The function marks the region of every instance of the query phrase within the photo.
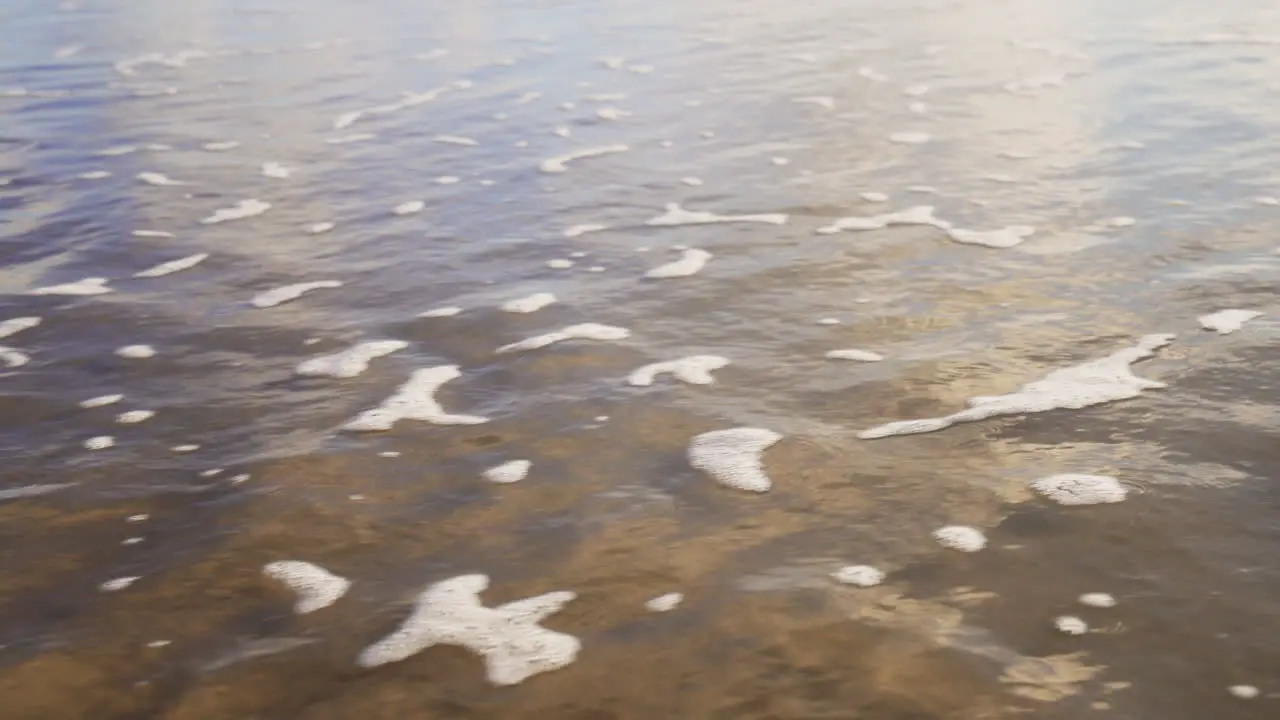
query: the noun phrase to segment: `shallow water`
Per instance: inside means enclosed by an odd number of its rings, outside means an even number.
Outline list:
[[[1278,313],[1276,94],[1280,10],[1259,2],[867,2],[404,2],[20,0],[0,8],[0,320],[42,318],[6,336],[0,406],[0,717],[17,719],[484,718],[1271,718],[1280,714],[1275,494]],[[487,607],[563,590],[577,595],[543,624],[582,641],[574,663],[505,688],[487,682],[483,661],[459,647],[434,647],[401,662],[365,670],[355,659],[404,620],[423,587],[473,572],[488,575]],[[1132,370],[1166,385],[1111,404],[984,419],[925,434],[865,440],[858,433],[897,420],[945,416],[1164,332],[1178,337]],[[763,455],[768,493],[737,492],[691,466],[685,450],[698,434],[741,426],[782,435]],[[488,420],[443,426],[405,417],[386,432],[341,432],[341,426],[392,397],[416,369],[457,365],[427,416]],[[295,616],[295,597],[262,568],[289,559],[314,563],[353,582],[330,607]],[[1059,472],[1115,476],[1130,490],[1123,503],[1065,507],[1035,495],[1030,482]],[[338,377],[296,375],[301,363],[383,340],[409,344]],[[627,383],[638,367],[696,356],[725,358],[706,385],[662,373],[645,387]],[[938,222],[819,233],[841,218],[885,216],[928,204]],[[941,547],[931,534],[951,524],[981,530],[988,544],[972,554]],[[1197,318],[1229,308],[1263,312],[1228,336],[1203,329]],[[829,576],[847,565],[869,565],[887,574],[874,588],[838,583]],[[644,277],[692,249],[710,254],[694,272]],[[572,337],[518,353],[496,349],[561,331]],[[502,308],[539,292],[555,295],[530,313]],[[495,483],[484,473],[520,459],[530,466]],[[1115,595],[1114,609],[1079,604],[1090,591]],[[1060,615],[1087,622],[1083,636],[1054,629]],[[669,592],[684,596],[669,613],[644,607]],[[873,353],[874,363],[827,358],[836,349]],[[589,323],[630,332],[571,333]]]

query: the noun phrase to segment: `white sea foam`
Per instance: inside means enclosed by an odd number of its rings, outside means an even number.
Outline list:
[[[832,574],[832,578],[841,583],[863,587],[871,587],[881,584],[885,578],[885,573],[874,567],[866,565],[855,565],[843,567]]]
[[[165,262],[134,274],[134,278],[155,278],[165,276],[195,267],[209,257],[209,253],[198,253],[181,258]]]
[[[456,316],[462,312],[462,308],[458,306],[444,306],[428,310],[418,314],[418,317],[427,318],[439,318]]]
[[[532,91],[525,93],[514,101],[514,104],[520,105],[529,103],[542,97],[542,93]]]
[[[60,483],[56,484],[47,484],[31,485],[0,489],[0,501],[6,501],[33,497],[37,497],[49,494],[69,488],[74,487],[77,483]]]
[[[209,152],[222,152],[234,149],[240,146],[242,144],[237,141],[216,141],[203,144],[202,149]]]
[[[131,359],[146,359],[154,357],[157,353],[155,349],[149,345],[141,344],[137,344],[120,347],[114,352],[119,357]]]
[[[288,179],[292,174],[292,170],[280,163],[276,162],[267,162],[262,165],[261,173],[266,177],[276,179]]]
[[[627,383],[634,386],[651,386],[657,375],[669,373],[682,382],[699,385],[714,384],[714,378],[711,373],[728,365],[730,361],[725,357],[710,355],[694,355],[675,360],[648,364],[634,371],[628,377]]]
[[[647,600],[644,605],[646,609],[652,612],[663,613],[673,610],[683,601],[683,594],[672,592]]]
[[[501,484],[510,484],[524,480],[531,468],[531,461],[519,459],[507,462],[484,471],[483,476],[488,481]]]
[[[141,578],[139,576],[131,576],[127,577],[122,577],[106,581],[99,585],[99,589],[103,592],[117,592],[128,588]]]
[[[104,179],[108,177],[111,177],[112,173],[102,170],[97,170],[95,171],[89,171],[79,174],[77,177],[81,179],[92,180]]]
[[[142,238],[163,238],[167,239],[176,237],[177,236],[173,233],[165,231],[147,230],[132,230],[130,236]]]
[[[629,146],[621,144],[615,144],[582,149],[544,160],[540,164],[539,169],[545,173],[562,173],[568,170],[567,163],[578,160],[626,152],[630,150]]]
[[[31,359],[29,355],[14,348],[4,346],[0,346],[0,362],[3,362],[7,369],[11,369],[23,366],[29,363]]]
[[[825,357],[829,359],[849,360],[863,362],[877,362],[883,360],[883,356],[877,353],[869,351],[857,349],[839,349],[826,352]]]
[[[893,143],[914,145],[928,143],[931,139],[930,134],[924,132],[912,131],[904,131],[890,134],[888,139]]]
[[[1169,344],[1176,337],[1170,334],[1144,335],[1134,347],[1126,348],[1100,359],[1053,371],[1040,380],[1025,384],[1018,391],[1004,395],[969,398],[967,409],[948,416],[895,422],[869,429],[859,434],[862,440],[937,431],[958,423],[979,421],[1002,415],[1018,415],[1060,409],[1077,409],[1137,397],[1144,390],[1165,388],[1166,384],[1136,376],[1132,372],[1131,365],[1154,354],[1156,350]]]
[[[484,658],[487,678],[495,685],[515,685],[534,675],[568,666],[576,659],[582,643],[575,637],[540,627],[538,623],[560,610],[576,597],[575,593],[564,591],[548,593],[487,609],[480,603],[479,594],[488,587],[489,577],[476,574],[455,577],[429,586],[418,597],[414,612],[395,632],[361,652],[357,664],[367,668],[404,660],[431,646],[442,644],[460,646]]]
[[[881,203],[889,201],[889,196],[880,192],[863,192],[859,194],[862,199],[868,202]]]
[[[1242,328],[1244,324],[1262,315],[1259,311],[1236,309],[1227,309],[1199,317],[1198,322],[1204,329],[1217,332],[1224,335],[1232,333]]]
[[[0,339],[7,338],[20,332],[37,327],[42,323],[42,319],[38,317],[32,317],[20,317],[14,318],[0,322]]]
[[[572,260],[560,258],[550,260],[545,263],[547,267],[554,269],[567,269],[572,267],[576,264]]]
[[[982,550],[987,545],[987,539],[983,533],[975,528],[964,526],[947,526],[934,531],[933,536],[936,541],[945,547],[965,552],[976,552]]]
[[[307,232],[312,235],[325,233],[330,231],[336,227],[335,223],[331,222],[321,222],[310,225],[307,229]]]
[[[462,178],[455,176],[440,176],[434,179],[436,183],[442,185],[450,185],[459,183]]]
[[[402,94],[402,99],[398,101],[360,110],[346,112],[338,116],[334,121],[332,126],[334,130],[343,130],[366,116],[376,116],[390,114],[411,107],[423,104],[434,100],[450,88],[442,87],[420,92],[406,92]]]
[[[722,485],[741,490],[760,493],[767,492],[772,486],[772,482],[764,470],[762,462],[764,451],[782,439],[782,435],[768,429],[748,427],[741,427],[704,433],[695,437],[687,449],[687,456],[691,466],[706,473]]]
[[[822,318],[817,321],[817,324],[825,326],[832,326],[841,324],[841,320],[834,318]]]
[[[95,408],[109,405],[117,403],[124,398],[124,394],[111,394],[94,397],[79,402],[79,406],[83,408]]]
[[[572,340],[618,341],[630,337],[630,331],[624,328],[596,323],[584,323],[566,327],[561,330],[537,336],[518,342],[499,347],[495,352],[501,354],[538,349],[557,343]]]
[[[832,234],[847,230],[874,230],[896,225],[923,225],[941,228],[950,228],[949,224],[935,217],[933,206],[914,206],[900,211],[868,216],[852,216],[840,218],[831,224],[817,229],[817,234]]]
[[[400,216],[405,216],[415,214],[421,212],[425,207],[425,202],[420,200],[408,201],[398,205],[393,208],[393,214]]]
[[[611,106],[607,106],[602,108],[597,109],[596,114],[598,118],[608,121],[615,121],[632,115],[633,113]]]
[[[363,412],[343,426],[344,430],[360,432],[389,430],[398,421],[404,419],[419,420],[439,425],[474,425],[488,422],[488,418],[466,415],[455,415],[445,412],[434,396],[442,385],[462,376],[457,365],[445,365],[415,370],[409,379],[377,407]]]
[[[710,212],[684,210],[679,203],[666,203],[664,213],[645,222],[646,226],[662,227],[719,223],[736,223],[740,222],[782,225],[786,223],[789,215],[783,214],[757,214],[735,215],[721,215]]]
[[[835,109],[835,99],[831,96],[806,96],[793,99],[793,102],[800,104],[814,104],[829,110]]]
[[[709,252],[699,249],[689,249],[684,251],[681,259],[658,266],[646,272],[644,277],[652,279],[665,279],[691,276],[701,271],[712,256]]]
[[[770,158],[771,163],[776,166],[786,166],[791,162],[789,158],[783,157],[779,157],[775,156]]]
[[[144,422],[154,417],[156,413],[152,410],[133,410],[118,414],[116,420],[119,424],[135,424]]]
[[[263,574],[284,584],[296,593],[297,597],[293,610],[297,614],[307,614],[332,605],[348,591],[351,585],[350,580],[334,574],[315,564],[299,561],[276,561],[263,566]]]
[[[477,146],[479,143],[475,140],[468,137],[449,135],[438,135],[433,138],[436,143],[450,144],[462,146]]]
[[[1233,696],[1240,699],[1255,699],[1261,694],[1257,687],[1249,685],[1233,685],[1228,688],[1228,692]]]
[[[315,281],[292,284],[262,292],[252,298],[250,304],[259,309],[274,307],[296,299],[309,292],[320,289],[328,289],[342,287],[343,282],[327,280],[325,281]]]
[[[554,294],[546,292],[540,292],[505,302],[499,307],[502,311],[514,313],[534,313],[556,302],[557,298]]]
[[[686,185],[693,187],[698,187],[703,185],[705,183],[700,178],[694,177],[681,177],[681,182]]]
[[[1079,618],[1074,616],[1060,616],[1055,618],[1054,625],[1062,633],[1070,635],[1082,635],[1088,632],[1089,628],[1086,622]]]
[[[342,135],[334,136],[325,139],[325,144],[336,145],[343,145],[375,139],[377,135],[373,133],[351,133]]]
[[[194,452],[200,449],[200,444],[189,444],[182,444],[171,447],[171,451],[181,454],[185,454]]]
[[[570,128],[564,126],[560,126],[553,129],[552,133],[559,137],[564,138],[568,138],[571,136],[571,132]]]
[[[310,359],[298,364],[294,372],[300,376],[317,377],[350,378],[358,376],[367,370],[372,360],[388,355],[408,347],[408,343],[400,340],[386,340],[359,343],[343,351]]]
[[[86,439],[83,443],[83,448],[90,450],[102,450],[110,448],[115,445],[115,441],[113,437],[109,436],[97,436]]]
[[[1087,593],[1079,596],[1078,601],[1082,604],[1090,607],[1101,608],[1108,608],[1115,607],[1117,603],[1115,599],[1112,595],[1105,593]]]
[[[580,236],[584,234],[606,230],[609,226],[601,224],[582,224],[569,227],[563,231],[563,236],[567,238],[572,238]]]
[[[947,234],[954,241],[965,244],[980,245],[993,248],[1011,248],[1020,244],[1036,232],[1032,226],[1016,225],[996,230],[984,231],[967,230],[958,228],[947,228]]]
[[[216,210],[213,214],[200,220],[200,224],[214,224],[253,217],[263,214],[272,208],[271,203],[255,199],[241,200],[233,207]]]
[[[1268,206],[1280,206],[1280,198],[1272,196],[1258,196],[1254,198],[1255,203]]]
[[[172,179],[162,173],[152,172],[143,172],[136,175],[138,180],[146,184],[154,186],[178,186],[185,185],[186,183]]]
[[[1127,489],[1119,480],[1110,476],[1079,474],[1060,474],[1039,479],[1031,483],[1031,487],[1038,493],[1062,505],[1075,506],[1123,502],[1127,495]]]
[[[106,157],[116,157],[131,154],[137,151],[139,147],[132,145],[121,145],[107,148],[96,153],[96,155]]]
[[[150,519],[150,515],[143,513],[129,516],[125,519],[126,522],[131,523],[137,523],[144,522]]]
[[[101,277],[90,277],[75,282],[43,287],[32,290],[29,294],[36,295],[90,296],[113,292],[107,285],[108,279]]]

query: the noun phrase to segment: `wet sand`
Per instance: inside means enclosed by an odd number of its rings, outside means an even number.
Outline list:
[[[1277,716],[1275,463],[1278,222],[1272,143],[1280,121],[1268,104],[1280,12],[1248,3],[1108,7],[1044,0],[1021,4],[832,2],[471,4],[142,2],[19,3],[0,12],[0,312],[3,371],[0,414],[0,719],[335,720],[342,718],[848,718],[893,720],[1030,718],[1259,719]],[[506,687],[487,680],[485,660],[457,646],[433,646],[400,662],[364,669],[357,656],[403,623],[424,587],[476,572],[489,577],[486,608],[565,590],[576,596],[540,623],[582,643],[570,664]],[[960,423],[935,432],[873,439],[865,431],[896,421],[942,417],[1011,396],[1164,332],[1177,337],[1132,365],[1134,393]],[[760,428],[781,437],[759,455],[768,492],[728,488],[687,451],[696,436],[734,428]],[[277,561],[309,561],[352,582],[346,594],[313,613],[295,614],[296,595],[262,570]],[[1113,476],[1127,492],[1124,502],[1065,506],[1032,491],[1033,481],[1062,473]],[[698,356],[715,358],[710,383],[670,374],[629,383],[638,368]],[[986,538],[977,553],[943,547],[933,533],[953,525]],[[882,570],[884,582],[863,588],[831,577],[851,564]],[[405,386],[418,370],[451,367],[432,396]],[[1257,312],[1228,334],[1199,319],[1229,309]],[[666,613],[645,604],[672,592],[684,599]],[[1082,605],[1083,593],[1111,594],[1114,608]],[[485,474],[521,459],[528,471]],[[514,312],[538,292],[556,297]]]

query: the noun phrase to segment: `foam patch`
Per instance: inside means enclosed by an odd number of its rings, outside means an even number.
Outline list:
[[[1110,476],[1079,474],[1060,474],[1035,480],[1030,485],[1036,492],[1062,505],[1075,506],[1123,502],[1127,495],[1127,489],[1115,478]]]
[[[367,370],[372,360],[388,355],[408,347],[408,343],[400,340],[386,340],[360,343],[340,352],[310,359],[299,364],[295,369],[295,373],[301,376],[316,377],[349,378],[356,377]]]
[[[629,151],[629,146],[620,144],[586,148],[544,160],[540,164],[539,168],[541,172],[554,174],[566,172],[568,168],[568,163],[578,160],[592,158],[612,154],[623,153]]]
[[[155,411],[149,410],[133,410],[118,414],[116,420],[119,424],[135,424],[147,421],[155,416]]]
[[[484,471],[483,476],[488,481],[501,484],[510,484],[524,480],[531,468],[531,461],[520,459],[507,462]]]
[[[855,349],[840,349],[830,351],[825,354],[826,358],[831,359],[848,360],[862,362],[878,362],[884,359],[882,355],[870,351]]]
[[[739,490],[762,493],[771,489],[773,483],[764,471],[762,461],[764,451],[782,439],[781,435],[768,429],[743,427],[704,433],[695,437],[688,448],[687,456],[691,465],[709,475],[720,484]]]
[[[83,442],[83,448],[93,451],[108,449],[112,447],[116,444],[114,438],[110,436],[97,436],[88,439]]]
[[[113,291],[107,285],[108,279],[101,277],[90,277],[75,282],[43,287],[32,290],[28,294],[46,296],[50,295],[73,296],[87,296],[105,294]]]
[[[656,279],[662,279],[692,276],[704,268],[708,260],[712,258],[712,254],[701,249],[687,249],[680,260],[674,261],[649,270],[645,274],[645,278]]]
[[[163,174],[155,172],[142,172],[136,176],[138,180],[146,184],[154,186],[179,186],[187,184],[172,179]]]
[[[984,231],[967,230],[958,228],[948,228],[947,233],[951,240],[964,244],[979,245],[992,248],[1012,248],[1024,242],[1035,233],[1035,227],[1020,225],[1015,225],[996,230]]]
[[[377,407],[363,412],[343,426],[344,430],[356,432],[383,431],[390,430],[398,420],[407,419],[419,420],[439,425],[474,425],[488,422],[488,418],[465,415],[456,415],[445,412],[434,396],[442,385],[462,376],[457,365],[445,365],[416,370],[406,382],[392,395]]]
[[[165,262],[134,274],[134,278],[155,278],[165,276],[195,267],[209,257],[209,253],[199,253],[170,261]]]
[[[124,398],[124,394],[110,394],[90,398],[80,402],[79,406],[87,409],[100,407],[118,403]]]
[[[683,600],[684,595],[672,592],[647,600],[644,605],[647,610],[657,613],[665,613],[675,609]]]
[[[505,345],[497,349],[496,353],[501,354],[531,350],[537,349],[561,342],[578,339],[601,341],[618,341],[630,337],[630,331],[621,327],[592,323],[585,323],[566,327],[558,331],[537,336],[515,343]]]
[[[1115,598],[1111,595],[1106,593],[1087,593],[1079,596],[1078,601],[1082,604],[1090,607],[1101,608],[1111,608],[1117,605]]]
[[[343,286],[342,281],[313,281],[284,286],[260,293],[251,299],[250,304],[256,308],[262,309],[274,307],[299,298],[305,294],[314,290],[338,288]]]
[[[949,224],[935,217],[933,206],[915,206],[901,211],[867,216],[852,216],[840,218],[831,224],[817,229],[817,234],[833,234],[847,230],[863,231],[880,229],[897,225],[922,225],[949,229]]]
[[[344,596],[351,586],[351,581],[334,574],[315,564],[299,561],[276,561],[263,566],[263,574],[288,586],[297,596],[294,608],[295,614],[306,614],[328,607]]]
[[[784,214],[757,214],[735,215],[721,215],[709,212],[683,210],[679,203],[666,203],[664,213],[645,222],[645,225],[652,227],[662,227],[722,223],[758,223],[774,225],[784,225],[790,216]]]
[[[609,226],[601,224],[580,224],[569,227],[563,231],[563,236],[567,238],[573,238],[585,234],[609,229]]]
[[[425,207],[425,202],[420,201],[408,201],[395,206],[392,211],[396,216],[405,216],[415,214],[421,212]]]
[[[729,365],[730,361],[724,357],[709,355],[694,355],[675,360],[649,364],[637,369],[629,375],[627,382],[634,386],[651,386],[657,375],[670,373],[682,382],[698,385],[707,385],[715,383],[711,372]]]
[[[136,581],[140,579],[140,576],[131,576],[113,579],[99,584],[99,589],[103,592],[116,592],[124,590],[133,585]]]
[[[948,526],[936,530],[933,534],[934,539],[942,546],[964,552],[976,552],[986,547],[987,540],[984,534],[975,528],[964,526]]]
[[[1229,309],[1202,316],[1197,320],[1204,329],[1216,332],[1223,335],[1235,332],[1242,328],[1244,324],[1263,315],[1259,311],[1236,309]]]
[[[505,312],[526,314],[536,312],[556,302],[557,298],[554,294],[546,292],[539,292],[528,296],[511,300],[503,303],[499,308]]]
[[[1086,622],[1079,618],[1074,616],[1060,616],[1055,619],[1054,624],[1057,630],[1065,634],[1072,635],[1082,635],[1088,632],[1089,628]]]
[[[28,317],[14,318],[0,322],[0,339],[7,338],[20,332],[39,326],[43,322],[40,317]]]
[[[444,306],[419,313],[418,317],[427,318],[439,318],[456,316],[462,312],[462,308],[457,306]]]
[[[247,199],[239,202],[233,207],[216,210],[213,214],[198,221],[204,225],[215,224],[258,216],[266,212],[272,208],[271,203],[255,199]]]
[[[146,359],[154,357],[157,353],[153,346],[142,344],[123,346],[115,350],[115,354],[120,357],[130,359]]]
[[[885,572],[871,566],[863,565],[845,566],[831,575],[838,582],[864,588],[871,587],[881,584],[885,578]]]
[[[292,170],[280,163],[276,162],[267,162],[262,165],[261,171],[263,176],[274,179],[286,179],[292,176]]]
[[[489,681],[496,685],[516,685],[534,675],[565,667],[575,660],[582,644],[577,638],[541,627],[537,624],[577,597],[575,593],[564,591],[545,594],[490,608],[481,605],[479,594],[488,587],[489,577],[477,574],[460,576],[434,584],[420,593],[413,613],[398,630],[360,653],[356,663],[367,668],[404,660],[431,646],[442,644],[460,646],[483,657]]]
[[[889,423],[861,432],[859,438],[870,439],[937,431],[959,423],[973,422],[1004,415],[1017,415],[1061,409],[1077,409],[1137,397],[1145,390],[1166,388],[1164,383],[1135,376],[1132,372],[1131,364],[1152,356],[1156,350],[1170,344],[1175,336],[1169,333],[1143,336],[1134,347],[1126,348],[1100,359],[1053,371],[1043,379],[1023,385],[1018,391],[1004,395],[969,398],[967,409],[947,416]]]

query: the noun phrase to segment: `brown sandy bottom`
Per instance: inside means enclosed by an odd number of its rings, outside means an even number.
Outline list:
[[[8,571],[0,587],[7,645],[0,682],[5,718],[165,718],[189,720],[304,718],[935,718],[1072,717],[1110,694],[1101,669],[1070,650],[1025,657],[964,618],[994,596],[958,581],[913,588],[912,567],[945,564],[963,578],[976,560],[932,545],[928,533],[946,522],[994,518],[1002,505],[998,492],[937,477],[939,462],[960,475],[993,461],[991,445],[929,437],[927,458],[877,456],[859,445],[852,455],[797,437],[782,441],[765,456],[776,490],[763,496],[730,492],[689,468],[683,457],[688,438],[724,423],[632,402],[596,424],[593,409],[571,404],[544,414],[546,426],[566,429],[551,438],[514,423],[443,429],[407,423],[375,442],[403,453],[387,459],[365,449],[279,461],[257,468],[249,485],[124,507],[73,510],[26,502],[0,507]],[[584,648],[574,664],[506,689],[488,684],[480,659],[457,647],[435,647],[401,663],[366,671],[355,666],[355,654],[400,623],[423,585],[473,571],[493,577],[483,599],[489,606],[559,589],[579,595],[544,625],[580,637]],[[295,618],[289,592],[261,575],[263,564],[284,558],[312,561],[355,582],[350,593],[329,609]],[[835,568],[862,561],[890,572],[885,586],[863,590],[839,586],[828,578]],[[477,476],[483,468],[514,456],[534,459],[531,476],[514,486],[488,485]],[[122,567],[120,538],[147,533],[148,559]],[[649,613],[643,602],[667,592],[684,592],[686,601],[669,614]],[[144,576],[129,590],[101,595],[95,584],[124,573]],[[140,511],[154,515],[146,524],[127,524],[122,519]]]

